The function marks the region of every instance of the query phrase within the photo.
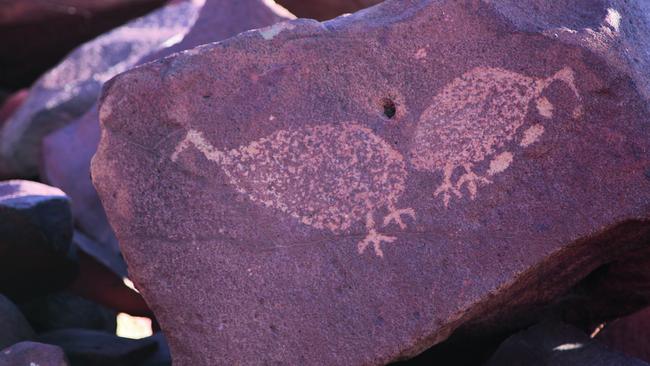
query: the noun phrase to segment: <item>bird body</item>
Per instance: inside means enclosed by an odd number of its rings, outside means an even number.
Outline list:
[[[553,107],[547,99],[541,96],[544,90],[555,81],[563,81],[570,87],[580,101],[580,97],[574,83],[573,71],[567,67],[562,69],[549,78],[538,79],[500,68],[478,67],[449,82],[433,99],[433,103],[422,114],[416,129],[410,154],[410,162],[417,170],[433,172],[443,171],[443,182],[434,193],[435,196],[442,194],[444,203],[447,208],[452,193],[461,198],[462,184],[467,184],[472,199],[476,196],[477,184],[487,184],[491,182],[488,178],[477,175],[472,170],[473,165],[491,156],[502,160],[493,162],[503,164],[504,160],[512,159],[512,154],[504,151],[506,145],[514,139],[525,122],[530,102],[536,99],[538,111],[543,117],[551,118]],[[452,175],[457,167],[464,168],[465,172],[454,185],[451,181]],[[577,106],[573,116],[578,117],[582,110]],[[499,172],[506,168],[501,166],[491,172]]]
[[[380,210],[388,210],[384,220],[385,226],[394,221],[404,228],[401,215],[415,216],[413,209],[398,210],[395,205],[405,188],[406,171],[403,156],[369,129],[360,125],[352,123],[337,125],[329,124],[303,127],[295,130],[281,130],[243,146],[227,151],[221,151],[213,147],[198,130],[189,130],[185,137],[177,146],[171,160],[176,161],[180,153],[191,146],[196,147],[208,159],[220,165],[230,184],[252,201],[270,208],[277,209],[314,228],[329,230],[334,233],[346,232],[358,221],[364,222],[368,233],[365,239],[358,244],[360,254],[372,243],[377,255],[382,256],[381,243],[395,241],[394,237],[378,234],[373,215]]]

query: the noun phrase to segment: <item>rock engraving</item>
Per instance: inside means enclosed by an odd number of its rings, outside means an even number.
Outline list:
[[[492,183],[489,177],[505,171],[513,160],[513,154],[506,150],[506,144],[514,139],[525,122],[530,103],[534,100],[539,114],[544,118],[553,118],[554,107],[548,99],[542,96],[543,90],[556,81],[564,82],[574,93],[578,103],[573,112],[573,118],[578,118],[582,115],[581,97],[575,85],[573,70],[568,67],[562,68],[550,77],[538,79],[500,68],[477,67],[450,82],[434,97],[432,105],[424,111],[419,121],[410,153],[410,161],[418,171],[443,172],[443,181],[433,193],[434,197],[442,195],[445,207],[449,206],[450,199],[452,194],[459,198],[463,197],[461,190],[465,184],[472,200],[476,197],[478,185]],[[543,125],[537,124],[528,128],[521,139],[520,146],[525,147],[537,141],[544,131]],[[489,168],[484,177],[473,172],[473,165],[483,161],[488,157],[492,157]],[[453,184],[452,177],[457,168],[462,168],[464,172]]]
[[[228,151],[222,151],[216,148],[198,130],[190,129],[177,146],[171,157],[172,161],[177,161],[182,152],[193,145],[209,160],[219,164],[232,186],[239,192],[248,196],[251,201],[279,210],[314,228],[329,230],[334,233],[343,233],[349,230],[355,222],[364,222],[367,234],[358,244],[359,255],[371,244],[377,256],[383,257],[381,244],[393,242],[397,238],[378,233],[375,217],[378,211],[387,212],[382,223],[383,227],[395,223],[402,229],[407,228],[401,216],[410,216],[415,220],[415,211],[411,208],[397,209],[397,202],[404,190],[407,173],[402,155],[369,129],[355,123],[335,125],[330,124],[305,127],[295,130],[281,130],[251,143]]]

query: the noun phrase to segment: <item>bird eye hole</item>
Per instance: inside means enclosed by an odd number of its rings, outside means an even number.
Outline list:
[[[395,116],[396,112],[396,107],[395,103],[392,99],[388,98],[384,98],[382,101],[383,110],[383,114],[388,118],[391,119]]]

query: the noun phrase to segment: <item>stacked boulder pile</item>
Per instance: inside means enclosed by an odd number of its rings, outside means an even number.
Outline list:
[[[21,77],[0,76],[4,98],[0,118],[0,365],[387,365],[650,365],[650,275],[650,4],[641,0],[470,0],[303,1],[237,0],[118,0],[105,23],[89,26],[98,36],[90,41],[76,33],[76,48],[54,65],[46,56],[31,65],[0,58]],[[151,319],[153,335],[135,340],[115,335],[118,312]],[[0,25],[26,5],[0,5]],[[119,25],[129,5],[137,17]],[[49,67],[33,84],[27,74]],[[66,12],[83,11],[73,1]],[[87,4],[88,12],[108,12]],[[28,18],[33,23],[51,18]]]

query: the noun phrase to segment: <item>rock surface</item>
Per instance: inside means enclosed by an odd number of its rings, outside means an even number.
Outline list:
[[[119,253],[117,241],[109,224],[100,201],[90,179],[90,161],[96,150],[100,134],[97,109],[95,105],[83,116],[76,120],[68,126],[53,133],[43,140],[42,170],[41,175],[48,183],[61,188],[71,197],[73,214],[80,228],[100,245],[90,249],[92,242],[85,241],[90,244],[86,252],[94,256],[125,277],[125,267]],[[147,55],[141,62],[149,61],[200,45],[225,39],[247,30],[270,25],[293,16],[278,6],[261,0],[207,0],[190,31],[180,42],[163,50]]]
[[[29,95],[23,104],[4,125],[0,131],[0,177],[11,178],[35,177],[38,173],[38,164],[42,139],[49,133],[64,126],[85,113],[96,101],[104,81],[133,66],[143,57],[158,49],[168,46],[180,40],[194,22],[200,6],[195,0],[169,5],[146,16],[135,20],[79,47],[59,64],[40,78],[32,87]]]
[[[521,316],[556,298],[597,267],[650,241],[650,170],[647,85],[645,23],[634,3],[619,1],[553,2],[551,12],[543,8],[547,1],[418,1],[388,1],[362,12],[323,23],[297,19],[179,54],[119,75],[106,86],[99,113],[104,132],[92,165],[93,179],[137,285],[157,317],[169,341],[174,363],[198,365],[225,364],[381,364],[410,357],[454,335],[506,333],[523,326]]]
[[[278,3],[285,7],[295,15],[302,18],[308,18],[320,20],[327,20],[343,14],[350,13],[363,9],[382,2],[382,0],[277,0]]]
[[[36,340],[43,343],[52,344],[61,347],[69,359],[72,365],[95,366],[139,366],[143,360],[156,351],[157,343],[156,339],[141,339],[137,340],[124,338],[98,331],[79,329],[67,329],[39,334]]]
[[[0,182],[0,291],[13,298],[35,295],[56,289],[60,289],[72,281],[77,270],[77,265],[71,245],[72,233],[72,219],[69,199],[61,190],[37,182],[13,180]]]
[[[0,366],[68,366],[69,364],[65,355],[61,348],[53,345],[26,341],[18,343],[1,351],[0,352]]]
[[[16,343],[33,338],[35,335],[34,331],[17,306],[0,293],[0,349],[6,348]]]
[[[11,89],[15,89],[29,86],[38,76],[61,60],[66,54],[79,44],[91,39],[133,18],[143,15],[164,3],[166,0],[83,0],[45,1],[3,0],[0,7],[0,80],[0,85]]]
[[[578,329],[562,323],[542,323],[512,336],[505,341],[485,366],[501,366],[505,365],[512,366],[645,366],[649,364],[639,360],[610,350],[598,342],[594,341]]]

